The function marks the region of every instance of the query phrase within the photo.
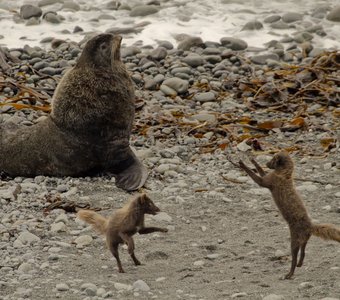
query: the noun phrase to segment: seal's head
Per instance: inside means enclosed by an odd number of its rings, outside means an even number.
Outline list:
[[[91,39],[87,42],[79,59],[77,65],[83,67],[85,66],[95,68],[111,68],[114,63],[120,62],[120,49],[122,37],[117,35],[109,34],[99,34]]]
[[[288,174],[292,174],[294,167],[293,161],[292,160],[288,153],[286,151],[282,151],[274,155],[274,157],[267,163],[267,167],[276,171]]]

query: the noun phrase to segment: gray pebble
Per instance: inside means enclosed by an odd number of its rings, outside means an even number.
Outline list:
[[[42,12],[41,8],[38,7],[30,4],[25,4],[21,6],[20,11],[20,17],[24,19],[29,19],[33,17],[37,17],[38,18],[42,16]]]
[[[246,42],[240,39],[229,37],[222,37],[220,41],[223,46],[232,50],[238,51],[243,50],[245,50],[248,46]]]
[[[193,47],[201,47],[204,45],[203,40],[199,37],[188,37],[186,38],[178,44],[177,49],[186,51],[190,50]]]
[[[273,54],[268,54],[256,55],[251,57],[251,60],[253,63],[262,65],[266,64],[268,59],[273,60],[279,61],[279,56],[277,54],[271,53]]]
[[[281,17],[280,15],[272,15],[270,16],[269,16],[264,19],[264,23],[273,23],[278,21],[282,18]]]
[[[182,59],[182,61],[192,67],[196,67],[200,66],[204,64],[204,60],[200,55],[194,54],[190,54]]]
[[[337,6],[330,11],[326,18],[327,18],[327,20],[335,22],[340,22],[340,5]]]
[[[284,300],[284,296],[280,295],[272,294],[270,294],[262,298],[262,300]]]
[[[194,100],[201,102],[215,101],[216,99],[215,93],[211,92],[204,92],[202,93],[198,93],[194,96]]]
[[[68,11],[79,11],[80,9],[80,5],[75,2],[71,0],[65,0],[63,4],[62,9]]]
[[[40,238],[37,236],[28,231],[25,231],[19,234],[21,235],[18,236],[18,240],[20,240],[23,244],[27,245],[31,245],[32,244],[40,241]]]
[[[133,283],[132,288],[136,291],[141,291],[146,292],[150,291],[150,287],[142,280],[138,280]]]
[[[162,86],[166,86],[174,90],[179,94],[181,94],[187,92],[189,85],[188,81],[180,79],[181,78],[172,77],[174,78],[169,78],[163,81],[163,82]]]
[[[270,27],[274,29],[289,29],[290,27],[289,25],[281,20],[278,21],[273,23],[271,23]]]
[[[82,235],[77,238],[76,238],[74,242],[77,244],[77,247],[83,247],[88,245],[92,243],[93,239],[91,236],[87,235]]]
[[[145,16],[157,13],[159,10],[159,8],[157,6],[153,5],[139,5],[132,8],[132,10],[130,12],[130,16],[132,17],[141,16]]]
[[[302,20],[303,18],[303,14],[298,13],[294,12],[289,12],[282,15],[282,21],[286,23],[290,23]]]
[[[65,283],[58,283],[60,284],[56,284],[56,290],[59,291],[67,291],[69,290],[69,286]]]
[[[245,24],[242,29],[242,31],[247,30],[259,30],[263,28],[263,24],[260,22],[256,20],[252,21],[250,21]]]
[[[58,13],[52,12],[47,12],[44,16],[44,18],[47,22],[55,24],[57,24],[61,23],[61,20],[57,14]]]
[[[27,20],[26,25],[27,26],[31,26],[38,25],[40,24],[40,20],[39,19],[35,17],[31,17],[31,18]]]
[[[160,60],[164,59],[167,55],[167,49],[163,47],[159,47],[157,48],[150,53],[151,58],[152,58],[156,60]]]

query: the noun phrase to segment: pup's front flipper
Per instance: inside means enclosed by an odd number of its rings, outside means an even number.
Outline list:
[[[130,148],[129,158],[128,161],[133,163],[119,173],[114,175],[116,182],[117,187],[121,188],[127,191],[133,191],[138,189],[143,186],[148,176],[148,174],[147,170],[132,151]]]

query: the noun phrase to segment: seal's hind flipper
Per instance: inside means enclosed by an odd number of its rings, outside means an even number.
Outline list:
[[[119,173],[114,175],[114,176],[116,180],[116,186],[123,189],[127,191],[133,191],[138,189],[143,186],[148,176],[148,174],[147,170],[138,159],[131,150],[131,159],[133,159],[133,163],[130,166]]]

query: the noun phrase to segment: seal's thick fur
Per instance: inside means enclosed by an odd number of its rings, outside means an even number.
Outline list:
[[[129,139],[134,118],[134,89],[126,68],[120,58],[120,51],[121,37],[108,34],[101,34],[88,41],[76,65],[64,75],[53,96],[51,115],[39,123],[28,127],[24,126],[17,128],[0,127],[0,170],[5,172],[12,176],[23,176],[30,177],[38,175],[61,176],[79,176],[92,175],[99,172],[111,172],[116,178],[116,185],[126,190],[135,190],[143,185],[148,173],[129,147]]]

